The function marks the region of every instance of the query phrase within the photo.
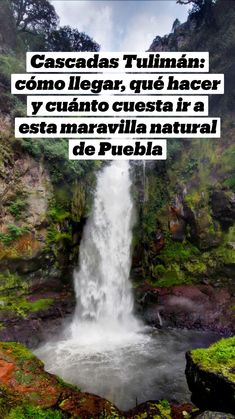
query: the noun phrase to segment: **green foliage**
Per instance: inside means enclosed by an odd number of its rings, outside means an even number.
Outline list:
[[[206,349],[196,349],[191,352],[192,356],[194,362],[200,365],[203,369],[224,375],[226,377],[235,382],[235,372],[234,368],[235,362],[235,336],[227,339],[222,339],[212,345]]]
[[[6,419],[62,419],[63,417],[62,413],[57,410],[51,409],[43,409],[37,406],[25,405],[21,406],[19,406],[11,410],[9,414]]]
[[[183,146],[181,141],[177,139],[172,139],[169,142],[167,153],[168,154],[167,159],[167,165],[168,163],[170,164],[176,159],[178,155],[182,150]]]
[[[185,167],[183,171],[183,175],[185,176],[189,176],[193,175],[198,168],[198,161],[195,159],[191,159],[193,158],[189,159],[186,166]]]
[[[5,55],[7,54],[1,54],[0,57],[0,74],[5,76],[10,86],[10,82],[11,74],[16,73],[23,73],[24,69],[24,66],[21,60],[16,56],[17,55],[12,53],[12,54]]]
[[[187,242],[176,242],[172,240],[168,239],[164,248],[161,252],[160,256],[165,262],[169,262],[173,260],[178,262],[183,261],[189,260],[192,256],[196,256],[200,254],[200,252],[197,247],[193,246],[191,243]]]
[[[235,176],[234,174],[230,176],[224,181],[224,183],[223,184],[234,192],[235,192]]]
[[[152,275],[153,277],[157,277],[157,279],[154,283],[155,286],[162,287],[169,287],[181,284],[191,283],[191,279],[186,280],[185,274],[181,268],[179,264],[172,262],[171,263],[166,269],[163,265],[160,265],[160,272],[159,269],[159,265],[154,266],[152,269]]]
[[[63,182],[67,182],[69,183],[79,178],[85,177],[89,171],[95,170],[97,167],[97,162],[89,161],[73,161],[68,159],[68,141],[65,139],[37,139],[37,141],[30,139],[24,139],[21,144],[23,149],[25,150],[36,159],[40,160],[43,155],[49,171],[50,173],[51,179],[54,184],[59,184]]]
[[[124,417],[122,416],[120,416],[120,414],[112,408],[111,407],[111,412],[104,411],[99,415],[99,419],[124,419]]]
[[[9,212],[13,215],[16,221],[19,221],[24,216],[26,211],[27,211],[28,205],[28,203],[24,195],[20,196],[17,196],[15,200],[10,202],[8,205]]]
[[[54,225],[52,225],[48,227],[47,232],[46,245],[46,249],[50,249],[52,245],[57,244],[64,241],[67,241],[71,243],[72,239],[72,230],[71,226],[68,226],[66,231],[61,231]]]
[[[167,400],[163,400],[156,404],[156,405],[159,411],[161,419],[171,419],[172,417],[171,412],[171,408],[170,404]]]
[[[14,14],[17,29],[21,32],[47,33],[52,29],[56,27],[58,20],[54,7],[48,0],[21,0],[20,2],[17,0],[10,0],[12,6],[13,16]]]
[[[221,162],[229,168],[233,168],[234,167],[235,155],[235,146],[233,145],[231,145],[231,146],[225,149],[221,157]]]
[[[206,204],[206,200],[204,199],[202,199],[201,192],[201,191],[196,190],[198,191],[194,191],[191,193],[186,195],[185,200],[187,204],[191,209],[195,209],[199,204],[203,206],[207,205]]]
[[[216,259],[218,263],[225,265],[235,264],[235,254],[234,249],[226,245],[222,245],[213,251],[212,254]]]
[[[205,273],[207,269],[207,262],[201,259],[201,254],[197,247],[186,241],[182,242],[175,242],[169,238],[167,238],[165,246],[158,255],[154,264],[150,268],[151,273],[154,285],[161,287],[169,287],[182,284],[190,284],[201,278],[201,275]]]
[[[63,203],[52,201],[54,202],[51,202],[49,207],[48,216],[52,221],[57,222],[59,223],[64,221],[70,217],[70,212],[66,210],[62,204]]]
[[[11,224],[10,223],[7,227],[7,232],[5,233],[0,233],[0,242],[1,242],[6,246],[12,245],[10,244],[15,241],[25,234],[29,232],[29,231],[28,227],[22,226],[24,227],[19,227],[15,225]]]
[[[68,26],[65,26],[51,32],[50,36],[47,41],[47,49],[51,51],[63,51],[67,52],[84,51],[82,52],[89,51],[95,51],[95,52],[99,51],[100,47],[96,42],[83,32],[79,32],[77,29],[73,29]]]

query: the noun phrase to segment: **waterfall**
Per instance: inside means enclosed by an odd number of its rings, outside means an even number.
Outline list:
[[[74,282],[77,302],[75,313],[71,327],[72,337],[81,340],[84,334],[100,335],[100,331],[110,334],[127,331],[133,332],[137,330],[139,325],[132,313],[133,309],[133,301],[129,279],[129,275],[131,264],[131,251],[132,231],[134,220],[134,211],[131,193],[131,182],[129,170],[129,161],[113,161],[98,175],[92,215],[87,222],[80,247],[79,266],[74,275]]]

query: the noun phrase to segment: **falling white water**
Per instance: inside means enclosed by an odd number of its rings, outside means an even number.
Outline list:
[[[131,246],[134,217],[133,201],[131,195],[131,182],[129,170],[129,163],[125,161],[113,161],[110,165],[106,166],[102,172],[98,175],[96,192],[95,192],[93,212],[86,226],[80,248],[79,266],[74,275],[74,279],[77,304],[73,322],[71,326],[72,337],[82,339],[82,330],[86,331],[86,336],[93,330],[90,339],[95,335],[101,337],[100,333],[102,329],[102,339],[104,333],[113,334],[117,332],[126,331],[135,332],[138,328],[138,324],[133,315],[133,301],[129,279],[129,275],[131,264]]]
[[[110,400],[121,409],[130,409],[137,403],[165,398],[169,395],[179,401],[189,400],[190,396],[184,374],[185,352],[194,346],[191,341],[199,339],[195,332],[177,331],[167,332],[163,330],[159,332],[146,329],[136,320],[132,313],[133,303],[129,280],[133,218],[133,205],[131,197],[131,183],[129,173],[129,166],[127,162],[113,162],[98,175],[93,212],[86,226],[80,249],[79,267],[74,276],[77,305],[73,321],[62,334],[35,350],[36,355],[44,361],[46,370],[61,376],[64,380],[77,385],[86,391],[97,394]],[[195,347],[201,346],[200,341]]]

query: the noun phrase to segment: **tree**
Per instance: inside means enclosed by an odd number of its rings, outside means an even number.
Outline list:
[[[49,36],[47,42],[47,49],[50,51],[63,51],[67,52],[80,51],[99,51],[100,47],[95,41],[83,32],[80,32],[76,29],[70,28],[69,26],[65,26],[51,32]]]
[[[56,28],[58,21],[58,17],[52,4],[47,0],[10,0],[16,24],[18,31],[22,32],[45,33],[49,33],[51,30]]]
[[[192,4],[192,8],[189,13],[200,25],[203,21],[207,24],[210,25],[214,24],[215,26],[215,21],[213,12],[214,12],[213,8],[217,0],[177,0],[177,3],[186,5],[187,4]]]
[[[1,0],[0,3],[0,49],[1,53],[5,49],[12,48],[13,50],[16,46],[16,30],[15,23],[11,8],[9,3],[8,0]]]

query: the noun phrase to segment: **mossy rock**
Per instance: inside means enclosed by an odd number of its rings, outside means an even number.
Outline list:
[[[235,336],[227,339],[223,339],[217,342],[206,349],[197,349],[187,353],[186,356],[187,362],[186,371],[186,375],[189,387],[192,393],[192,400],[200,407],[204,409],[223,411],[235,414]]]
[[[108,401],[98,396],[82,392],[77,388],[66,383],[54,375],[47,373],[44,369],[44,364],[34,354],[21,344],[9,342],[6,343],[0,342],[0,408],[4,413],[3,417],[11,419],[31,418],[38,419],[57,419],[69,417],[80,417],[84,419],[99,418],[103,412],[107,412],[107,415],[115,415],[119,418],[121,414],[117,408]]]

